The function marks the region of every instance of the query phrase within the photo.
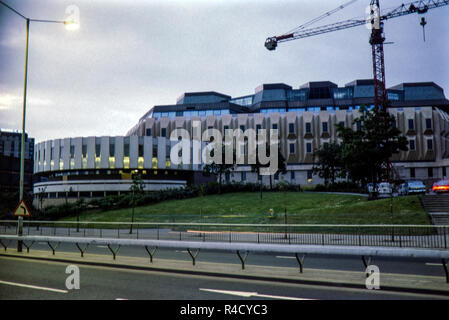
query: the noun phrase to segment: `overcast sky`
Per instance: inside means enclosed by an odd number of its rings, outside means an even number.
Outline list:
[[[37,142],[50,139],[79,136],[124,135],[146,111],[155,105],[174,104],[181,93],[196,91],[217,91],[234,97],[253,93],[259,84],[283,82],[297,88],[306,82],[328,80],[341,86],[355,79],[372,78],[371,48],[368,42],[370,30],[363,26],[304,39],[281,43],[275,51],[267,51],[263,45],[267,37],[282,34],[338,6],[348,0],[177,0],[117,1],[95,0],[2,0],[29,18],[63,20],[68,16],[65,11],[68,6],[74,4],[79,8],[81,28],[76,31],[67,31],[63,25],[31,22],[26,125],[27,131]],[[426,15],[426,43],[422,36],[421,17],[416,14],[389,20],[385,24],[386,41],[395,43],[385,46],[386,79],[388,87],[404,82],[433,81],[442,87],[449,97],[449,5],[429,11]],[[0,127],[21,131],[25,45],[25,20],[0,5]],[[369,0],[360,0],[316,25],[325,24],[357,17],[364,17]],[[396,7],[403,2],[396,0],[383,0],[383,8]]]

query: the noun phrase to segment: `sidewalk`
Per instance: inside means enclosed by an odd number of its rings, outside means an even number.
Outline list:
[[[112,255],[94,254],[85,253],[83,258],[79,253],[61,252],[56,251],[56,255],[52,255],[51,251],[31,250],[29,254],[25,252],[19,253],[14,249],[8,249],[8,252],[0,252],[0,257],[17,257],[74,264],[121,268],[162,272],[166,272],[207,276],[227,277],[267,281],[275,281],[280,282],[355,288],[367,290],[365,284],[365,276],[361,262],[360,272],[307,268],[307,258],[305,259],[303,273],[299,273],[299,268],[276,267],[270,266],[260,266],[245,264],[245,269],[239,264],[226,264],[198,261],[193,266],[192,261],[187,261],[163,259],[158,259],[157,251],[153,258],[153,263],[150,263],[150,258],[121,256],[119,251],[114,261]],[[417,275],[395,274],[380,273],[380,289],[399,292],[421,293],[449,297],[449,285],[446,281],[445,277]]]

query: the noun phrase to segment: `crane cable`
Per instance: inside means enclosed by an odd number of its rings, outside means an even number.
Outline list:
[[[289,34],[294,33],[311,25],[312,24],[317,22],[325,18],[342,9],[352,4],[359,0],[351,0],[347,2],[334,9],[327,12],[295,28],[284,34],[285,35]]]

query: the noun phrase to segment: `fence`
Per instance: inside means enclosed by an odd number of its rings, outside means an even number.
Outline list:
[[[211,223],[152,223],[138,222],[134,223],[114,222],[43,221],[24,221],[23,236],[52,236],[133,239],[216,242],[300,245],[397,247],[410,248],[449,249],[449,226],[419,225],[320,225],[298,224],[233,224]],[[17,220],[0,220],[0,234],[8,235],[17,235]]]

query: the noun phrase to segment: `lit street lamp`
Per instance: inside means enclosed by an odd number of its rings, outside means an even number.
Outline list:
[[[25,16],[2,1],[0,0],[0,4],[4,6],[12,11],[18,15],[26,21],[26,39],[25,66],[24,85],[23,104],[22,125],[21,146],[20,169],[19,196],[19,202],[23,200],[24,186],[24,163],[25,141],[25,129],[26,107],[27,79],[28,59],[29,37],[29,27],[31,21],[35,22],[52,23],[60,23],[65,25],[67,30],[73,30],[78,29],[79,25],[74,20],[68,21],[45,20],[37,19],[32,19]],[[19,216],[18,219],[18,236],[22,236],[23,222],[23,217]],[[18,252],[22,252],[22,241],[18,240]]]

